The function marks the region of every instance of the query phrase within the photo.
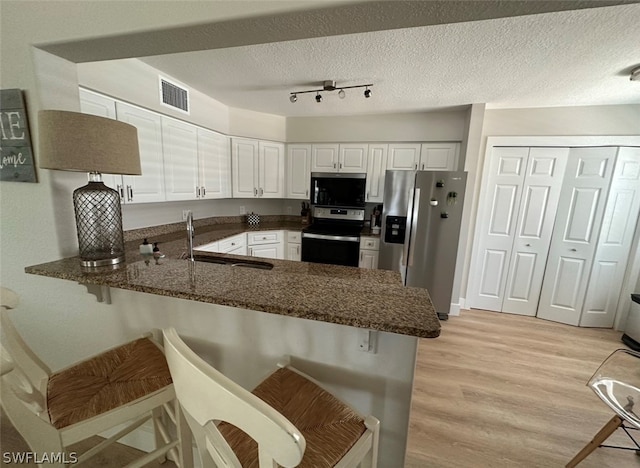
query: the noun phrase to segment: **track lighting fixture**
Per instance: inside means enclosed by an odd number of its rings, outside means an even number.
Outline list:
[[[640,81],[640,66],[638,66],[631,71],[630,80],[633,81]]]
[[[371,95],[371,90],[368,88],[373,86],[373,84],[368,84],[337,87],[335,81],[331,80],[323,81],[323,85],[322,89],[318,89],[299,91],[291,92],[289,98],[291,103],[297,102],[297,94],[316,93],[315,99],[317,103],[321,103],[323,98],[319,91],[330,92],[338,90],[338,97],[343,100],[346,96],[345,89],[360,88],[365,87],[364,96],[368,99]]]

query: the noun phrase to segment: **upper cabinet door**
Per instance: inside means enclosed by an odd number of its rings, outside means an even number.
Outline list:
[[[89,114],[116,120],[116,107],[115,100],[99,94],[80,88],[79,92],[81,113]],[[121,202],[125,201],[122,183],[122,176],[115,174],[102,174],[103,182],[109,187],[120,192]]]
[[[232,138],[232,193],[234,198],[251,198],[258,197],[258,157],[259,145],[257,140]]]
[[[261,141],[259,144],[259,160],[258,164],[259,172],[258,196],[266,198],[284,198],[285,194],[284,187],[284,166],[285,162],[284,144],[271,142],[265,142]]]
[[[206,129],[198,128],[197,134],[198,150],[199,178],[199,197],[207,199],[231,198],[231,169],[230,142],[227,136]]]
[[[387,169],[394,170],[414,170],[418,169],[418,165],[420,160],[421,144],[401,144],[395,143],[393,144],[389,144]]]
[[[457,167],[459,150],[459,143],[423,143],[421,147],[420,164],[419,169],[422,170],[456,171]]]
[[[357,173],[365,173],[367,170],[367,164],[368,144],[364,143],[360,143],[356,144],[339,144],[339,154],[338,171],[340,172]]]
[[[163,145],[166,198],[170,201],[196,199],[199,193],[198,178],[198,159],[197,128],[193,125],[166,117],[162,117]]]
[[[383,202],[383,197],[385,177],[385,173],[387,166],[388,144],[370,144],[368,148],[368,154],[367,159],[368,163],[367,168],[366,191],[366,202]]]
[[[314,144],[312,147],[312,159],[311,172],[338,172],[338,159],[339,144]]]
[[[138,131],[140,157],[142,176],[123,176],[123,181],[125,185],[125,195],[127,202],[139,203],[165,201],[162,137],[162,123],[160,115],[125,103],[116,102],[117,119],[135,126]]]
[[[287,172],[287,198],[292,199],[309,199],[310,178],[311,166],[311,144],[292,144],[287,146],[287,162],[286,166]]]

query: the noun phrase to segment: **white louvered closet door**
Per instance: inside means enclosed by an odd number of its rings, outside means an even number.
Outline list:
[[[597,244],[614,163],[618,147],[598,147],[596,148],[572,148],[570,154],[559,202],[557,214],[537,316],[541,318],[573,325],[579,325],[587,286]]]

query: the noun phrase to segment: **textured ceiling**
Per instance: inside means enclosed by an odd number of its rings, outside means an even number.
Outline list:
[[[286,116],[317,116],[422,111],[485,103],[491,108],[599,105],[640,103],[640,82],[629,82],[629,71],[640,64],[640,5],[634,0],[620,0],[620,6],[593,7],[608,2],[562,0],[550,1],[505,1],[353,2],[347,0],[338,7],[295,11],[177,28],[43,46],[45,50],[77,62],[136,57],[186,85],[211,96],[229,106]],[[348,90],[345,100],[338,99],[337,93],[323,93],[323,103],[316,103],[313,94],[300,95],[296,104],[289,103],[289,92],[320,88],[323,80],[335,80],[338,87],[374,83],[370,100],[362,97],[362,89]]]
[[[420,111],[486,102],[489,108],[502,108],[591,105],[640,103],[640,82],[629,82],[630,69],[640,64],[640,4],[531,15],[288,41],[143,58],[146,63],[230,106],[286,116],[303,116]],[[323,80],[336,80],[339,87],[374,82],[371,99],[363,99],[362,90],[347,90],[347,97],[341,101],[335,93],[323,93],[323,103],[316,103],[313,94],[300,95],[296,104],[289,103],[289,92],[319,88]]]

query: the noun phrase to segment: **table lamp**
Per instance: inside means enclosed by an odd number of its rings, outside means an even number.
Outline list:
[[[82,265],[88,267],[115,265],[123,261],[125,252],[120,197],[118,192],[103,184],[101,173],[132,175],[141,175],[137,130],[134,126],[108,118],[74,112],[55,110],[44,110],[39,112],[39,156],[41,168],[69,171],[88,172],[89,184],[74,190],[73,198],[80,257]]]

